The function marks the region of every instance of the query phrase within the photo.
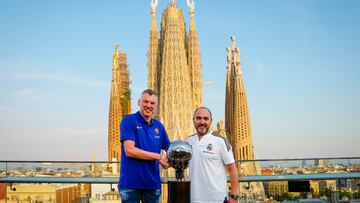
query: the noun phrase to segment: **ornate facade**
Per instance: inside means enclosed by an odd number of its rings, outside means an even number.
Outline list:
[[[115,52],[113,56],[112,75],[112,80],[110,97],[110,101],[108,127],[108,160],[112,162],[115,158],[118,162],[120,159],[121,152],[120,145],[120,123],[123,116],[130,113],[131,109],[131,96],[129,86],[130,83],[129,78],[129,74],[127,62],[127,57],[125,53],[119,53],[119,45],[115,45]]]
[[[191,120],[193,111],[198,107],[202,105],[202,80],[201,71],[200,52],[194,17],[194,2],[186,1],[190,11],[190,23],[189,30],[187,33],[183,13],[177,6],[175,0],[171,0],[167,8],[163,11],[161,24],[160,39],[158,35],[156,16],[156,9],[158,1],[156,0],[151,2],[151,10],[152,18],[149,43],[148,60],[148,87],[155,90],[159,95],[159,102],[157,118],[161,120],[169,134],[171,140],[178,139],[184,139],[194,131]]]
[[[227,138],[232,146],[235,160],[253,160],[255,156],[254,155],[249,111],[247,101],[246,90],[242,70],[242,66],[240,60],[240,49],[236,47],[235,37],[231,37],[232,47],[227,49],[226,93],[225,110],[225,125]],[[250,162],[246,162],[238,165],[237,166],[240,176],[247,175],[260,175],[261,171],[258,163]],[[240,184],[240,191],[246,194],[251,193],[255,199],[255,195],[264,196],[264,189],[262,184],[258,183],[251,183],[251,185],[244,184]],[[252,190],[249,192],[241,189]]]

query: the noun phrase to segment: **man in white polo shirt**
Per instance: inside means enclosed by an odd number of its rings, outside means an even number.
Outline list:
[[[196,129],[197,133],[188,137],[187,140],[192,147],[193,151],[192,158],[190,162],[189,169],[191,185],[191,203],[223,203],[226,197],[230,203],[238,202],[239,197],[238,192],[238,175],[231,146],[225,138],[210,131],[210,127],[212,122],[212,116],[210,110],[205,107],[200,107],[194,112],[193,122]],[[229,173],[231,189],[230,195],[228,198],[227,185],[227,172]]]

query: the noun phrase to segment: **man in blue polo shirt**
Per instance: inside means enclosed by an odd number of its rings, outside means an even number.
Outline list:
[[[157,103],[157,96],[153,90],[148,89],[142,92],[141,97],[138,102],[140,109],[137,113],[126,115],[122,120],[120,127],[120,139],[122,143],[121,152],[121,163],[119,183],[118,187],[121,194],[122,203],[139,203],[140,199],[144,203],[158,203],[161,195],[161,182],[159,168],[159,164],[165,169],[169,167],[165,156],[161,156],[161,150],[167,150],[170,144],[170,142],[166,131],[163,125],[157,120],[152,117],[156,111]]]

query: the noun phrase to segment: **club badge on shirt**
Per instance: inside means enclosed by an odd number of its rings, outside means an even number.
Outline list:
[[[214,155],[215,153],[215,152],[211,150],[213,150],[213,146],[212,143],[209,143],[206,147],[206,151],[205,149],[201,152],[208,154]]]
[[[206,151],[211,151],[213,148],[212,144],[210,144],[212,143],[208,144],[206,148],[208,150]]]
[[[155,130],[155,137],[156,139],[160,139],[159,130],[158,128],[155,128],[154,132]]]

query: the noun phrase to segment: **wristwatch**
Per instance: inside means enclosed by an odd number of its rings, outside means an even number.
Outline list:
[[[235,194],[230,194],[230,197],[236,200],[239,200],[240,196],[237,194],[233,195]]]

